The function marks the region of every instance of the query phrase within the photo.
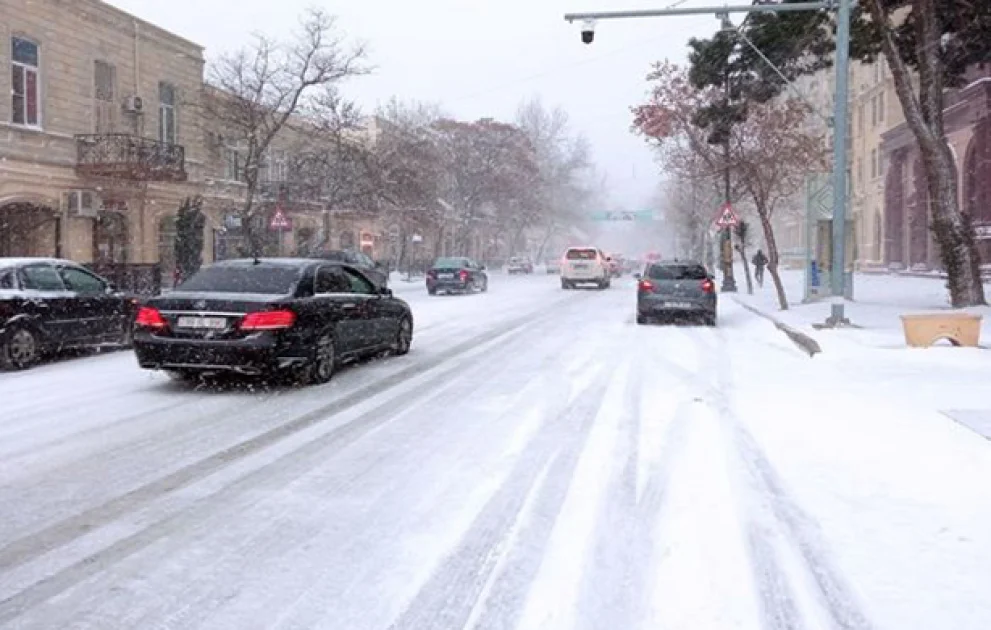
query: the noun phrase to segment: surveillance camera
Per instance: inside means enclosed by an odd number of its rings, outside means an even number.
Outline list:
[[[582,42],[586,44],[591,44],[594,40],[595,20],[587,20],[582,24],[581,33]]]

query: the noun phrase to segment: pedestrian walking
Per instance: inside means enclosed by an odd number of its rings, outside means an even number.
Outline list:
[[[759,286],[762,287],[763,285],[764,270],[769,261],[765,254],[759,248],[751,261],[755,268],[755,278]]]

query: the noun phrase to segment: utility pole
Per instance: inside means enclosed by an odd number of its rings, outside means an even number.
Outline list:
[[[831,298],[831,314],[826,324],[833,327],[850,323],[845,316],[846,233],[847,169],[848,100],[850,29],[851,0],[838,0],[837,22],[835,110],[834,114],[833,207],[832,242]]]
[[[832,298],[831,315],[826,324],[834,326],[849,323],[844,314],[845,301],[845,255],[847,180],[847,158],[846,151],[848,123],[847,114],[851,6],[853,0],[827,0],[782,4],[759,4],[747,5],[635,10],[575,13],[565,14],[564,19],[570,23],[582,21],[581,41],[589,45],[594,39],[594,27],[597,20],[622,19],[712,14],[716,17],[733,13],[768,12],[776,13],[802,11],[837,10],[837,31],[835,61],[836,79],[836,92],[834,105],[833,229],[831,286]]]
[[[731,206],[732,201],[731,194],[731,132],[732,124],[730,116],[731,108],[731,93],[728,67],[724,77],[725,111],[724,127],[722,130],[723,136],[724,167],[723,171],[724,181],[724,201],[727,207]],[[725,292],[736,292],[737,288],[734,277],[733,262],[732,235],[731,229],[728,225],[722,230],[720,240],[720,252],[723,268],[723,281],[720,291]]]

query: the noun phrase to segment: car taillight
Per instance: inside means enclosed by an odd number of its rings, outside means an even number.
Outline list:
[[[250,313],[244,316],[239,326],[241,330],[251,331],[274,330],[284,329],[292,327],[296,320],[296,315],[293,311],[287,310],[277,310],[273,311],[263,311]]]
[[[652,292],[656,286],[649,280],[644,279],[639,281],[639,291],[644,292]]]
[[[715,285],[711,279],[707,279],[702,281],[701,286],[703,292],[708,293],[715,293]]]
[[[460,278],[462,282],[464,282],[468,280],[469,275],[468,271],[464,270],[463,269],[460,273]]]
[[[135,320],[135,326],[154,329],[162,329],[166,327],[167,323],[162,316],[159,310],[151,307],[141,307],[138,311]]]

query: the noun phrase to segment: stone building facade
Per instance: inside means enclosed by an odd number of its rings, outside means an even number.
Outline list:
[[[902,123],[904,119],[885,58],[879,58],[875,63],[852,63],[851,73],[849,174],[850,178],[850,211],[853,224],[854,258],[862,265],[878,264],[883,260],[884,240],[884,223],[885,175],[888,163],[883,150],[883,137],[886,132]]]
[[[889,167],[885,176],[884,197],[885,218],[883,261],[892,268],[923,270],[939,268],[941,263],[938,249],[932,235],[932,215],[920,151],[913,135],[907,125],[903,123],[884,133],[882,150]],[[945,102],[944,118],[947,138],[955,157],[961,208],[970,214],[975,223],[982,260],[986,264],[991,262],[991,68],[973,70],[968,77],[969,83],[963,88],[948,93]]]
[[[9,95],[0,99],[0,256],[59,256],[87,264],[124,286],[169,286],[174,268],[175,214],[185,198],[201,195],[206,216],[203,257],[206,262],[239,254],[235,216],[246,195],[238,146],[224,141],[222,132],[204,120],[204,48],[98,0],[0,0],[0,94]],[[332,221],[315,204],[291,204],[284,210],[292,217],[292,230],[278,237],[283,253],[296,253],[298,241],[322,238],[328,246],[354,246],[375,257],[383,257],[386,243],[380,222],[347,211]],[[285,156],[295,142],[290,132],[276,143],[262,177],[265,190],[272,191],[285,176]],[[263,214],[274,212],[274,197],[261,199]]]
[[[11,95],[0,102],[0,255],[36,255],[63,256],[107,270],[157,263],[158,247],[154,226],[162,213],[193,192],[203,157],[195,137],[194,113],[182,103],[199,92],[202,81],[203,48],[95,0],[0,0],[0,66],[0,93]]]

